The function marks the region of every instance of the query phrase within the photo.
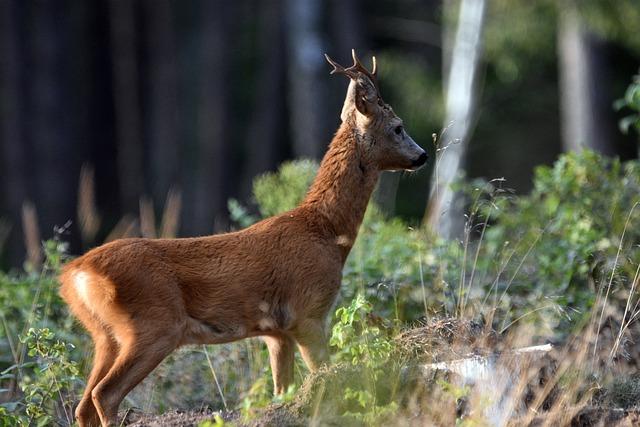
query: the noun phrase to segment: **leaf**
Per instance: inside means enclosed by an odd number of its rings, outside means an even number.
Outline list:
[[[619,121],[619,127],[622,133],[627,134],[629,133],[629,130],[631,126],[633,126],[640,127],[640,119],[638,115],[630,115],[623,118]]]

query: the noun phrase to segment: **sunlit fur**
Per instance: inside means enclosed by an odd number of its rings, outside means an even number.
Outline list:
[[[181,345],[228,342],[261,335],[267,343],[276,393],[284,392],[293,379],[294,346],[298,347],[307,366],[313,371],[327,360],[327,318],[340,288],[342,267],[355,239],[369,199],[381,170],[412,168],[416,159],[424,152],[408,143],[406,133],[397,136],[393,130],[400,121],[388,107],[368,111],[366,116],[351,104],[354,98],[348,96],[343,110],[347,112],[322,162],[315,181],[301,205],[294,210],[269,218],[241,231],[204,237],[177,239],[123,239],[96,248],[66,265],[61,276],[61,295],[91,335],[95,345],[94,364],[76,414],[80,426],[116,424],[119,405],[128,392],[150,373],[168,354]]]

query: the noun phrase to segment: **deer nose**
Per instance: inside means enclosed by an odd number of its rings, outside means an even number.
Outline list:
[[[428,158],[428,154],[427,153],[423,151],[422,153],[417,159],[413,160],[412,164],[412,168],[413,167],[417,168],[425,164]]]

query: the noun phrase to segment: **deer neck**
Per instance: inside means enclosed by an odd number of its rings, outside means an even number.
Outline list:
[[[349,249],[353,244],[364,216],[367,205],[378,178],[379,172],[367,157],[362,141],[364,137],[353,122],[344,121],[332,141],[327,152],[322,161],[316,177],[303,203],[328,221],[335,232],[339,244]]]

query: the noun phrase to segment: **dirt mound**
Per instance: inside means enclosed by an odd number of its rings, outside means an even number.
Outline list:
[[[495,352],[499,343],[499,336],[494,330],[478,321],[473,320],[449,318],[437,318],[422,322],[400,333],[395,339],[399,351],[416,362],[430,363],[455,359],[468,356],[472,354],[481,355]]]

